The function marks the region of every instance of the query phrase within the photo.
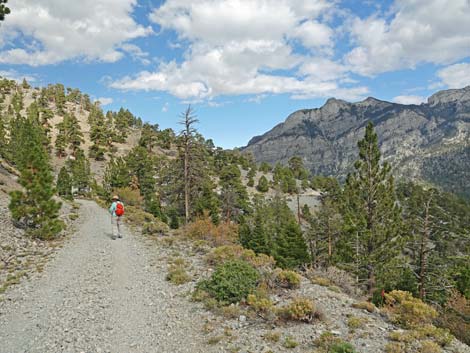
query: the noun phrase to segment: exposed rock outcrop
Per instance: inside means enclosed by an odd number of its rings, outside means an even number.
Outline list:
[[[321,108],[300,110],[290,115],[285,122],[278,125],[264,135],[254,137],[242,151],[253,153],[257,161],[276,162],[286,163],[293,155],[302,157],[306,166],[315,174],[330,175],[342,178],[352,169],[352,165],[358,154],[357,141],[362,138],[366,124],[371,120],[375,125],[384,159],[391,163],[397,176],[403,176],[430,181],[447,189],[470,197],[470,186],[464,182],[470,175],[470,86],[465,88],[442,91],[431,96],[426,103],[419,105],[404,105],[383,101],[370,97],[360,102],[352,103],[331,98]]]

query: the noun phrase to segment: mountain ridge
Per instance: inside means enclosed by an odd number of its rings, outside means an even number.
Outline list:
[[[384,160],[390,162],[397,176],[430,182],[446,189],[470,197],[470,187],[464,185],[458,180],[467,177],[470,164],[469,146],[470,130],[470,86],[464,88],[439,91],[429,97],[427,102],[419,105],[408,105],[384,101],[371,96],[361,101],[352,103],[330,97],[321,108],[303,109],[292,113],[285,120],[263,135],[253,137],[242,151],[252,153],[258,162],[275,163],[279,161],[284,164],[293,156],[301,156],[305,165],[312,173],[343,178],[352,170],[352,166],[357,157],[357,142],[362,137],[365,126],[370,120],[375,124]],[[464,162],[457,166],[447,155]],[[444,182],[446,178],[454,180],[452,183]],[[436,160],[440,160],[438,170],[436,170]],[[441,170],[446,172],[436,173]]]

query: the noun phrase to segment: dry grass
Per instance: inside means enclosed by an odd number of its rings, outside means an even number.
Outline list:
[[[200,218],[184,227],[183,234],[187,237],[194,240],[205,240],[216,246],[231,244],[237,239],[238,233],[238,225],[231,222],[223,222],[218,225],[213,224],[207,214],[204,217]]]

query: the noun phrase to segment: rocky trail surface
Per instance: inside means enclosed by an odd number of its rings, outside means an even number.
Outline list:
[[[294,290],[281,290],[274,298],[277,303],[297,296],[312,298],[325,316],[322,321],[311,324],[275,324],[249,316],[238,307],[227,307],[228,311],[219,316],[205,309],[202,304],[191,302],[187,296],[194,288],[197,279],[205,277],[211,272],[200,253],[193,250],[196,245],[173,241],[172,237],[152,238],[134,235],[127,229],[122,239],[112,240],[110,219],[108,213],[92,201],[80,201],[80,218],[74,225],[76,232],[53,256],[42,272],[22,280],[20,284],[9,288],[0,299],[0,353],[217,353],[269,353],[286,352],[286,342],[293,340],[298,343],[297,347],[288,346],[291,353],[316,352],[313,342],[323,333],[328,332],[346,339],[356,347],[358,353],[381,353],[388,342],[389,332],[397,329],[377,313],[372,313],[351,307],[354,299],[345,294],[303,279],[301,288]],[[165,280],[171,259],[182,257],[189,263],[190,281],[179,287]],[[470,348],[455,340],[442,353],[470,353]],[[353,330],[347,324],[351,318],[360,319],[363,325]],[[276,335],[280,336],[276,340],[270,339]]]
[[[106,212],[93,202],[81,201],[81,217],[75,234],[56,255],[46,267],[43,273],[25,281],[9,290],[0,304],[0,353],[28,352],[49,353],[103,352],[118,353],[145,352],[206,352],[210,351],[200,334],[202,325],[192,311],[197,310],[165,280],[166,264],[159,260],[158,250],[152,241],[152,247],[141,238],[135,237],[126,231],[123,239],[112,240],[110,220]]]

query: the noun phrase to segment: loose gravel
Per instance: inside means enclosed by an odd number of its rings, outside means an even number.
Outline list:
[[[29,352],[46,353],[107,352],[111,353],[152,352],[211,352],[201,333],[203,324],[194,305],[180,295],[175,287],[165,281],[166,264],[158,260],[158,252],[153,241],[152,247],[143,240],[126,232],[122,239],[112,240],[110,219],[106,212],[93,202],[81,201],[81,219],[77,225],[78,231],[47,266],[42,274],[8,290],[0,304],[0,353]]]
[[[151,238],[131,234],[128,229],[122,239],[112,240],[110,219],[107,212],[91,201],[81,201],[80,218],[75,224],[77,231],[54,256],[42,273],[24,280],[18,285],[9,288],[0,302],[0,353],[213,353],[251,353],[286,352],[285,341],[289,338],[299,343],[299,347],[288,349],[293,353],[315,352],[313,341],[323,333],[328,331],[352,343],[360,353],[382,353],[390,331],[396,329],[379,314],[372,314],[350,307],[354,300],[348,296],[314,284],[304,278],[301,288],[280,293],[275,299],[281,303],[295,296],[303,296],[314,299],[326,318],[312,324],[266,322],[241,310],[234,315],[224,316],[208,312],[203,305],[189,301],[188,296],[198,279],[209,276],[211,272],[195,245],[176,241],[173,237]],[[181,258],[185,259],[192,280],[180,286],[173,285],[165,279],[171,259]],[[470,348],[455,340],[443,353],[469,353]],[[365,319],[363,326],[352,332],[346,323],[351,316]],[[280,335],[280,342],[267,339],[274,331]]]

